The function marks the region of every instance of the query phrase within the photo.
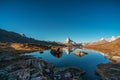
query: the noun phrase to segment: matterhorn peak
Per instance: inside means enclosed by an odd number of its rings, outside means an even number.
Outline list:
[[[65,41],[66,43],[70,43],[70,38],[68,36]]]
[[[72,40],[68,37],[67,37],[65,41],[66,44],[72,44],[76,45],[77,43]]]

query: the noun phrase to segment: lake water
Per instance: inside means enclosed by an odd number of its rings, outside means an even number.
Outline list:
[[[45,50],[44,53],[35,52],[27,54],[24,55],[29,55],[37,58],[40,57],[45,60],[51,63],[52,63],[57,67],[64,67],[62,68],[67,67],[74,66],[79,68],[84,71],[86,71],[85,75],[82,76],[83,80],[100,80],[100,77],[95,74],[95,70],[96,66],[97,65],[101,63],[108,63],[109,61],[108,59],[104,58],[103,54],[99,53],[101,52],[91,51],[93,50],[78,49],[73,50],[67,49],[65,49],[64,48],[63,53],[57,54],[52,54],[51,55],[50,50]],[[85,51],[83,52],[89,53],[83,56],[77,56],[73,53],[77,50],[78,51]]]

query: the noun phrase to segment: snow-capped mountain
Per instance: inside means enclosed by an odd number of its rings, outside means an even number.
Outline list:
[[[76,42],[75,42],[68,37],[65,41],[66,44],[76,44]]]
[[[109,42],[111,42],[119,38],[120,38],[120,36],[112,36],[111,38],[105,39]]]
[[[120,39],[120,36],[113,36],[110,38],[102,38],[99,40],[93,42],[83,43],[83,45],[93,45],[102,44],[114,41],[118,39],[119,37]]]
[[[82,44],[77,42],[76,42],[72,40],[68,37],[68,39],[67,37],[64,43],[66,45],[74,45],[78,46]]]

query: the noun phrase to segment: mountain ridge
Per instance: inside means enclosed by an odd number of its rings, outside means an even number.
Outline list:
[[[50,42],[46,41],[36,40],[37,39],[27,37],[27,35],[26,37],[24,33],[24,36],[22,33],[22,35],[18,33],[10,31],[4,30],[5,29],[0,29],[0,42],[6,42],[19,43],[31,43],[45,45],[62,45],[64,44],[60,44],[56,42],[52,42],[48,41]]]
[[[114,41],[103,44],[93,45],[87,45],[83,46],[84,48],[96,50],[106,53],[109,53],[111,55],[116,55],[120,56],[119,52],[120,54],[120,38],[119,38],[115,40]]]
[[[110,38],[102,38],[99,40],[91,42],[86,42],[82,44],[84,45],[96,45],[108,43],[116,40],[119,38],[120,38],[120,36],[113,36]]]

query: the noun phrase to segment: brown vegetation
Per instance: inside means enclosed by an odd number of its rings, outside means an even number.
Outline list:
[[[93,45],[83,46],[83,48],[91,49],[100,51],[106,53],[110,53],[108,54],[120,56],[119,52],[120,54],[120,38],[116,40],[108,43],[97,45]]]
[[[30,44],[25,43],[27,44],[15,43],[0,43],[0,50],[1,52],[10,53],[20,53],[29,52],[36,51],[40,51],[47,48],[47,46],[38,46]]]

